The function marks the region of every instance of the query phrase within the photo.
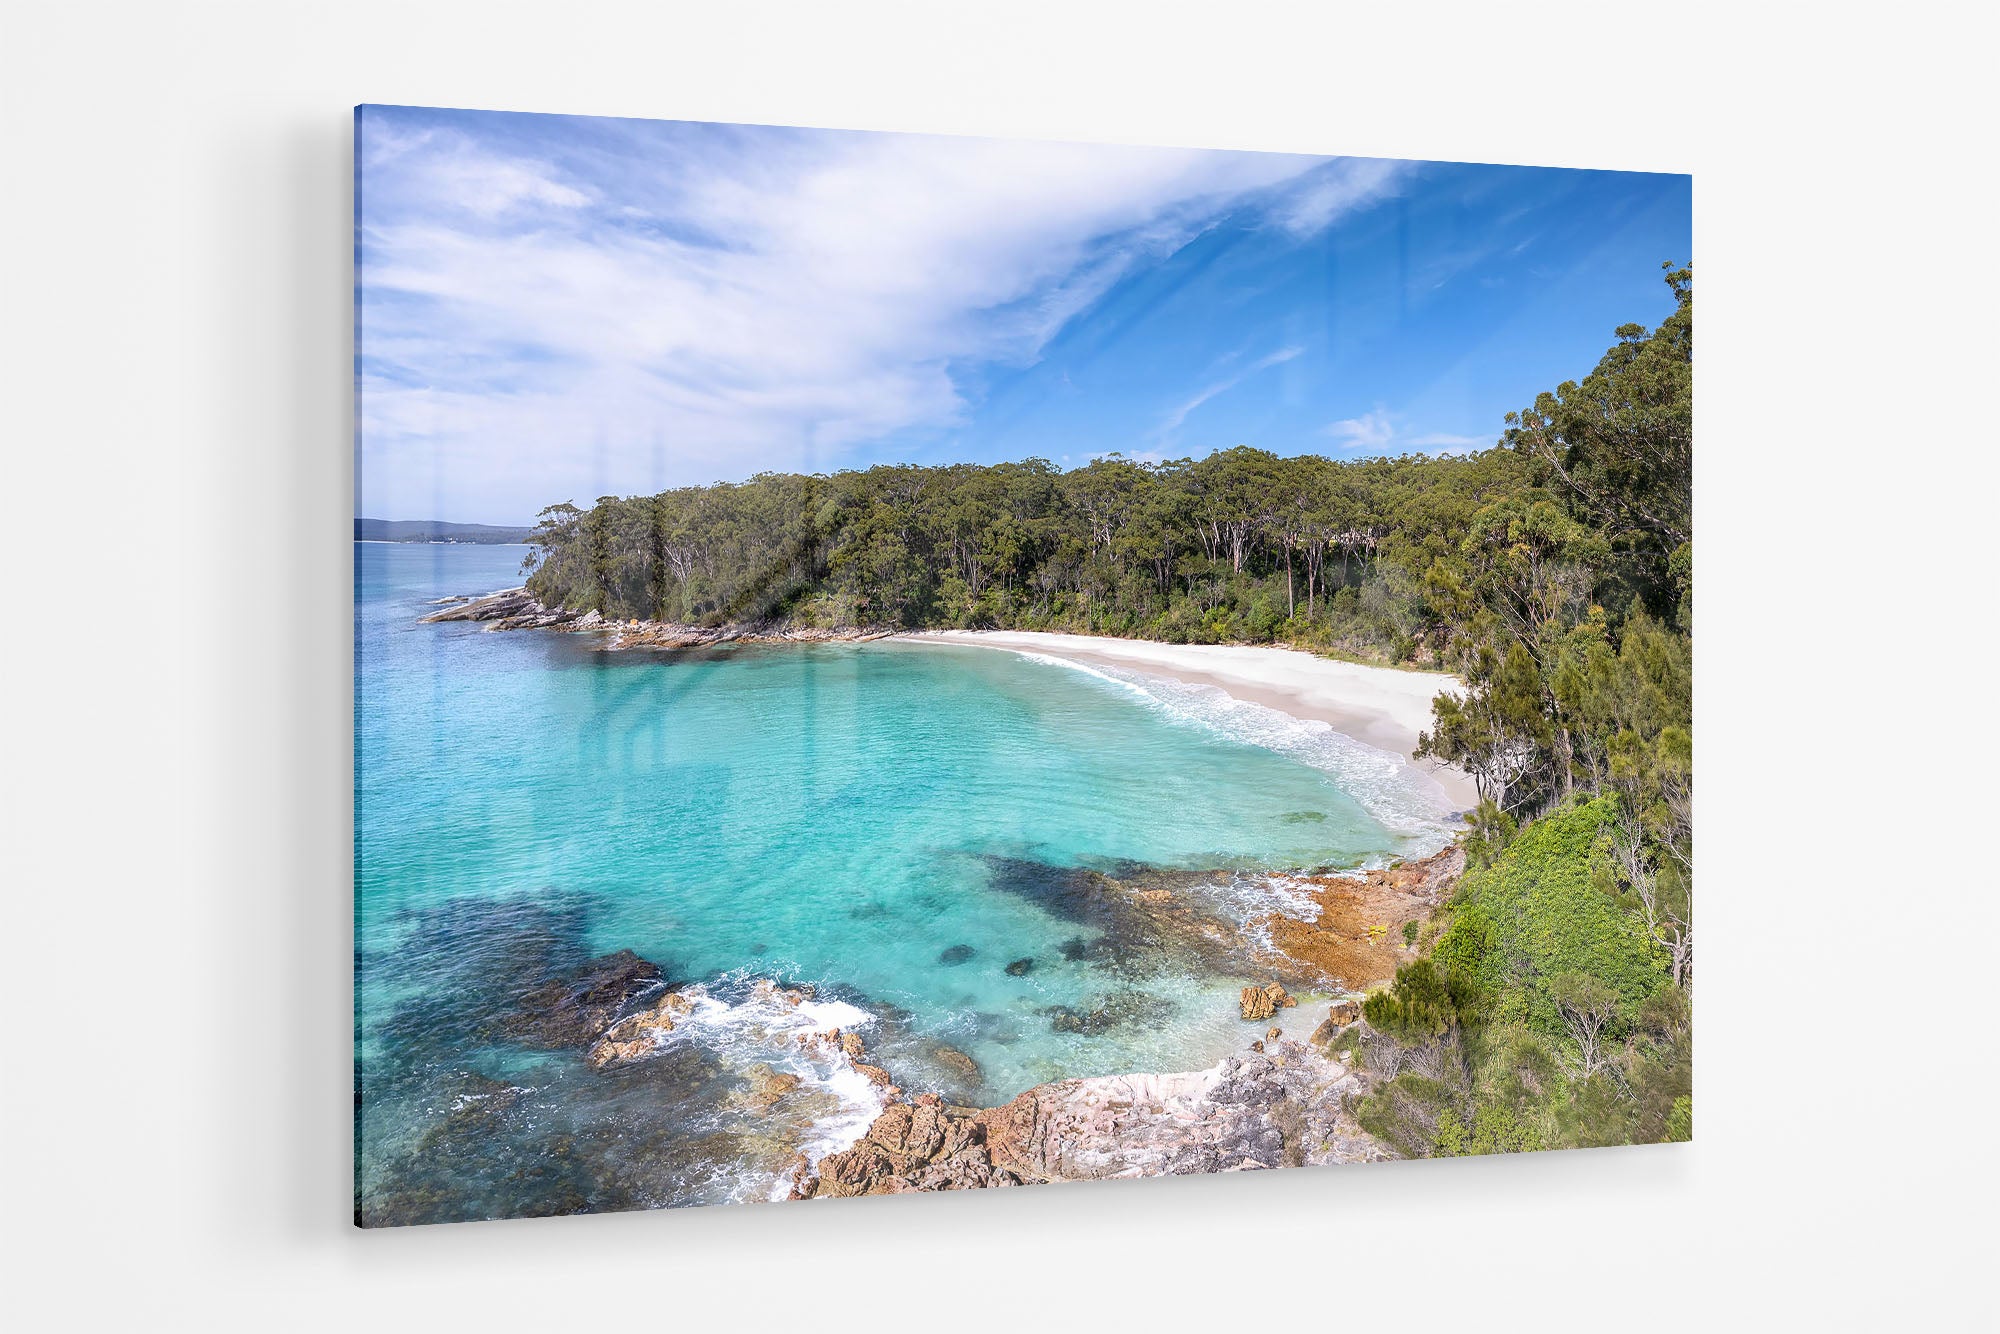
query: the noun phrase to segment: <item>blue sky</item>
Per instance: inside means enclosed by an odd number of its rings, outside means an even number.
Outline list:
[[[371,107],[358,115],[359,512],[372,517],[525,524],[543,505],[781,471],[1040,456],[1071,468],[1112,450],[1147,459],[1194,457],[1239,444],[1340,457],[1483,449],[1537,392],[1586,373],[1622,322],[1654,323],[1671,309],[1659,264],[1691,258],[1690,178],[1683,176]]]

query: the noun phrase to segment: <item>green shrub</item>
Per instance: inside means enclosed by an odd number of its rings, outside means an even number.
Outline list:
[[[1616,809],[1613,799],[1602,798],[1563,809],[1529,825],[1489,867],[1468,873],[1452,912],[1454,918],[1432,954],[1449,973],[1466,975],[1472,992],[1491,1008],[1482,1016],[1494,1022],[1525,1022],[1547,1037],[1558,1037],[1565,1031],[1552,988],[1556,977],[1584,975],[1617,994],[1620,1014],[1613,1032],[1627,1031],[1639,1008],[1669,980],[1665,952],[1645,932],[1641,923],[1602,888],[1592,872]]]
[[[1455,996],[1451,977],[1430,959],[1420,959],[1399,968],[1392,986],[1369,996],[1363,1003],[1363,1015],[1369,1025],[1403,1045],[1416,1045],[1444,1035],[1459,1023],[1459,996]]]

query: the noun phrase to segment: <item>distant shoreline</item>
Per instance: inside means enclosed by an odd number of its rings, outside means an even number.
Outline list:
[[[534,534],[531,528],[521,526],[455,522],[435,520],[386,520],[357,516],[354,520],[354,541],[361,543],[482,545],[526,545]]]

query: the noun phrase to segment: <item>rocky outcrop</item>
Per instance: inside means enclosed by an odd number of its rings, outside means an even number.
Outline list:
[[[603,627],[602,618],[595,612],[581,613],[562,608],[545,606],[523,586],[472,598],[419,618],[422,623],[458,622],[484,622],[494,629],[550,628],[560,626],[579,629]]]
[[[1086,931],[1061,947],[1065,960],[1093,963],[1108,974],[1138,979],[1163,971],[1237,973],[1297,990],[1322,990],[1331,984],[1357,990],[1392,978],[1397,965],[1416,956],[1403,934],[1408,922],[1421,922],[1449,892],[1463,866],[1463,853],[1453,847],[1427,858],[1367,872],[1323,870],[1279,877],[1234,871],[1193,871],[1144,866],[1099,868],[1059,866],[1021,858],[988,857],[990,888],[1020,897],[1045,913],[1073,922]],[[1077,1006],[1078,1015],[1061,1019],[1062,1027],[1093,1027],[1088,1007]],[[1260,1001],[1246,996],[1248,1022],[1268,1017]],[[1277,892],[1263,881],[1283,881]]]
[[[583,612],[545,605],[523,585],[478,597],[450,600],[454,604],[419,618],[421,622],[482,622],[493,630],[554,629],[576,632],[602,632],[605,637],[600,647],[609,650],[645,648],[679,649],[742,641],[793,642],[858,641],[882,638],[896,632],[890,629],[804,627],[770,621],[731,623],[719,626],[699,626],[652,620],[606,618],[594,610]]]
[[[1349,997],[1335,1002],[1329,1008],[1328,1015],[1312,1033],[1308,1041],[1315,1047],[1322,1047],[1336,1038],[1361,1019],[1361,1003],[1358,999]]]
[[[1278,1009],[1296,1006],[1297,1000],[1290,996],[1281,983],[1274,981],[1263,986],[1247,986],[1242,989],[1239,1004],[1241,1018],[1247,1021],[1256,1021],[1272,1017]]]
[[[861,642],[890,637],[897,630],[850,627],[808,627],[776,621],[740,622],[711,627],[645,620],[605,621],[601,627],[609,632],[600,647],[606,650],[648,649],[665,650],[695,648],[735,642],[800,643]],[[570,628],[584,629],[580,623]]]
[[[1379,1161],[1397,1156],[1355,1124],[1347,1108],[1369,1085],[1367,1075],[1300,1042],[1271,1040],[1261,1052],[1227,1059],[1206,1071],[1072,1079],[1036,1086],[1001,1107],[979,1110],[954,1107],[929,1094],[887,1106],[860,1142],[811,1166],[800,1162],[790,1198],[801,1199]]]
[[[1272,1043],[1262,1052],[1226,1059],[1207,1071],[1067,1080],[1032,1088],[1004,1107],[984,1113],[988,1151],[995,1165],[1029,1182],[1185,1174],[1380,1160],[1394,1156],[1361,1130],[1346,1112],[1349,1098],[1365,1090],[1366,1077],[1295,1042]]]
[[[825,1156],[813,1169],[801,1164],[790,1198],[829,1198],[1018,1185],[1020,1180],[1010,1172],[996,1167],[986,1145],[987,1128],[976,1111],[948,1106],[933,1094],[922,1094],[912,1103],[894,1102],[884,1109],[859,1143],[849,1149]]]
[[[1358,991],[1390,981],[1399,965],[1418,957],[1414,943],[1405,936],[1410,923],[1422,924],[1451,892],[1464,872],[1465,854],[1454,845],[1425,858],[1367,872],[1303,876],[1295,880],[1317,909],[1308,921],[1303,915],[1273,914],[1257,922],[1276,949],[1310,973]]]
[[[611,1026],[629,1002],[664,982],[660,968],[628,949],[592,959],[575,969],[550,978],[521,995],[514,1010],[500,1021],[501,1033],[524,1046],[550,1050],[591,1045]]]
[[[591,1066],[602,1069],[649,1057],[675,1026],[676,1021],[687,1016],[694,1008],[692,1002],[677,992],[669,992],[654,1005],[629,1015],[604,1030],[586,1053]]]

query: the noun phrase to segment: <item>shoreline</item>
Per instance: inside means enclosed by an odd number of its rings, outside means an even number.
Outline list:
[[[1408,774],[1433,793],[1441,812],[1457,815],[1471,810],[1480,801],[1475,783],[1463,770],[1416,759],[1420,734],[1430,726],[1432,699],[1443,690],[1463,694],[1463,683],[1450,674],[1360,664],[1284,647],[1257,645],[1188,645],[1146,640],[1032,631],[808,629],[775,622],[703,627],[639,620],[619,621],[541,604],[522,586],[480,595],[442,599],[440,608],[418,618],[423,623],[482,622],[491,630],[545,629],[605,635],[604,651],[647,649],[663,651],[750,642],[899,642],[961,645],[1058,658],[1087,667],[1109,667],[1219,690],[1236,700],[1264,707],[1301,721],[1318,722],[1359,743],[1399,757]]]
[[[1221,690],[1233,698],[1272,709],[1297,719],[1321,722],[1358,742],[1398,755],[1413,773],[1435,787],[1451,811],[1471,810],[1479,800],[1473,779],[1454,767],[1434,765],[1414,757],[1420,734],[1431,725],[1431,700],[1441,691],[1463,692],[1462,682],[1450,675],[1351,663],[1294,649],[1251,645],[1185,645],[1143,640],[1040,632],[939,630],[901,633],[892,638],[913,643],[948,643],[1055,657],[1087,666],[1115,668]]]

